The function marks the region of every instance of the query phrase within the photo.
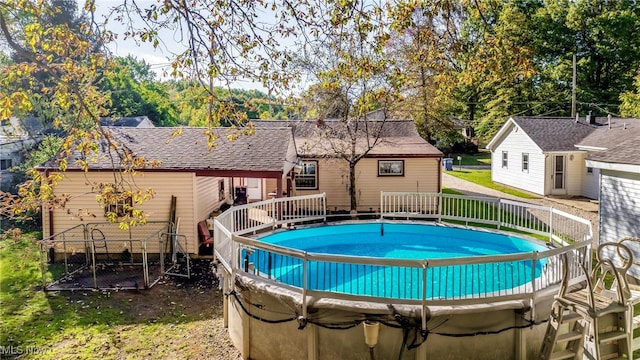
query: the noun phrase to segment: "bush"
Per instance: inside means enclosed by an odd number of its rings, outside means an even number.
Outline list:
[[[452,154],[468,154],[472,155],[478,153],[478,145],[471,142],[464,141],[460,141],[455,143],[451,146],[438,147],[438,149],[444,153],[448,157],[452,157]]]

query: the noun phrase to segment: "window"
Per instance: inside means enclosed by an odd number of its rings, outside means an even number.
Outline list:
[[[587,167],[587,174],[592,175],[593,175],[594,171],[593,167]]]
[[[508,166],[508,152],[506,151],[502,151],[502,168],[507,168]]]
[[[317,169],[318,165],[317,161],[302,161],[299,168],[299,172],[296,176],[295,180],[296,188],[304,190],[311,190],[318,189],[317,174]]]
[[[12,166],[12,159],[1,159],[0,162],[0,170],[7,170],[11,168]]]
[[[404,176],[404,160],[378,160],[378,176]]]
[[[120,217],[132,215],[133,207],[132,193],[129,191],[120,191],[112,183],[101,183],[98,188],[98,192],[97,199],[104,205],[105,217],[112,219],[114,217],[118,218]]]
[[[225,181],[223,180],[219,180],[218,187],[219,185],[219,201],[221,201],[225,200]]]
[[[522,153],[522,171],[524,172],[528,172],[529,168],[529,154],[527,153]]]
[[[114,213],[117,217],[121,217],[132,214],[132,199],[131,195],[119,194],[112,204],[108,204],[105,208],[105,216],[108,216],[108,213]]]

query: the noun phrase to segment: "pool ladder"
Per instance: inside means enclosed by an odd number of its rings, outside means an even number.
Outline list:
[[[585,357],[591,359],[631,359],[626,322],[627,322],[627,306],[613,304],[590,315],[578,306],[558,299],[554,304],[545,335],[540,359],[558,360],[567,359],[581,360]]]
[[[615,243],[605,243],[598,248],[597,261],[592,272],[587,272],[584,266],[575,262],[571,264],[566,254],[562,255],[563,278],[559,293],[555,299],[543,342],[540,359],[549,360],[571,359],[580,360],[584,358],[601,360],[608,359],[632,359],[631,342],[632,330],[630,322],[630,312],[634,310],[629,301],[630,291],[625,276],[632,260],[631,252],[625,247]],[[574,265],[582,269],[584,275],[582,285],[578,290],[570,291],[568,284],[568,274],[570,265]],[[618,254],[624,254],[622,264],[617,266],[609,259],[601,258],[606,252],[601,249],[612,245]],[[607,289],[604,282],[605,277],[613,276],[616,280],[616,287]]]
[[[555,300],[548,324],[545,335],[540,359],[582,359],[585,335],[586,329],[583,316],[569,308],[566,307],[561,303]]]

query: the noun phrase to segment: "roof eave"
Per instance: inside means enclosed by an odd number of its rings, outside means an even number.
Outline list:
[[[487,149],[493,151],[498,144],[513,126],[517,126],[517,125],[511,116],[494,136],[491,140],[485,147]]]
[[[595,160],[587,159],[586,162],[586,166],[596,168],[603,170],[609,170],[625,172],[636,173],[640,174],[640,164],[627,164],[615,162],[611,162]]]

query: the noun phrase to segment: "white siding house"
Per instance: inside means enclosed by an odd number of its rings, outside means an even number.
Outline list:
[[[574,118],[511,117],[502,127],[486,147],[492,152],[492,181],[544,196],[549,195],[582,195],[585,151],[575,148],[576,143],[594,130],[593,126],[582,121],[577,122]]]
[[[533,193],[540,194],[544,193],[545,155],[540,147],[536,145],[534,141],[513,122],[509,122],[507,127],[502,130],[505,136],[503,141],[495,143],[495,147],[491,148],[492,176],[492,181],[513,186],[517,184],[519,188]]]
[[[12,118],[0,119],[0,183],[3,189],[14,182],[14,175],[12,168],[19,165],[23,162],[25,156],[30,150],[40,139],[43,131],[43,127],[37,118],[32,118],[20,119],[13,117]]]
[[[585,160],[588,154],[605,150],[629,138],[640,137],[640,119],[618,118],[596,118],[590,115],[584,118],[511,117],[502,127],[486,147],[492,152],[492,181],[543,196],[551,195],[566,196],[582,196],[594,199],[598,199],[599,179],[599,169],[586,165]]]
[[[635,137],[622,142],[618,145],[605,151],[590,154],[586,162],[587,166],[599,169],[600,173],[599,229],[599,236],[600,242],[614,242],[624,237],[640,237],[640,158],[636,150],[640,147],[640,137]]]

